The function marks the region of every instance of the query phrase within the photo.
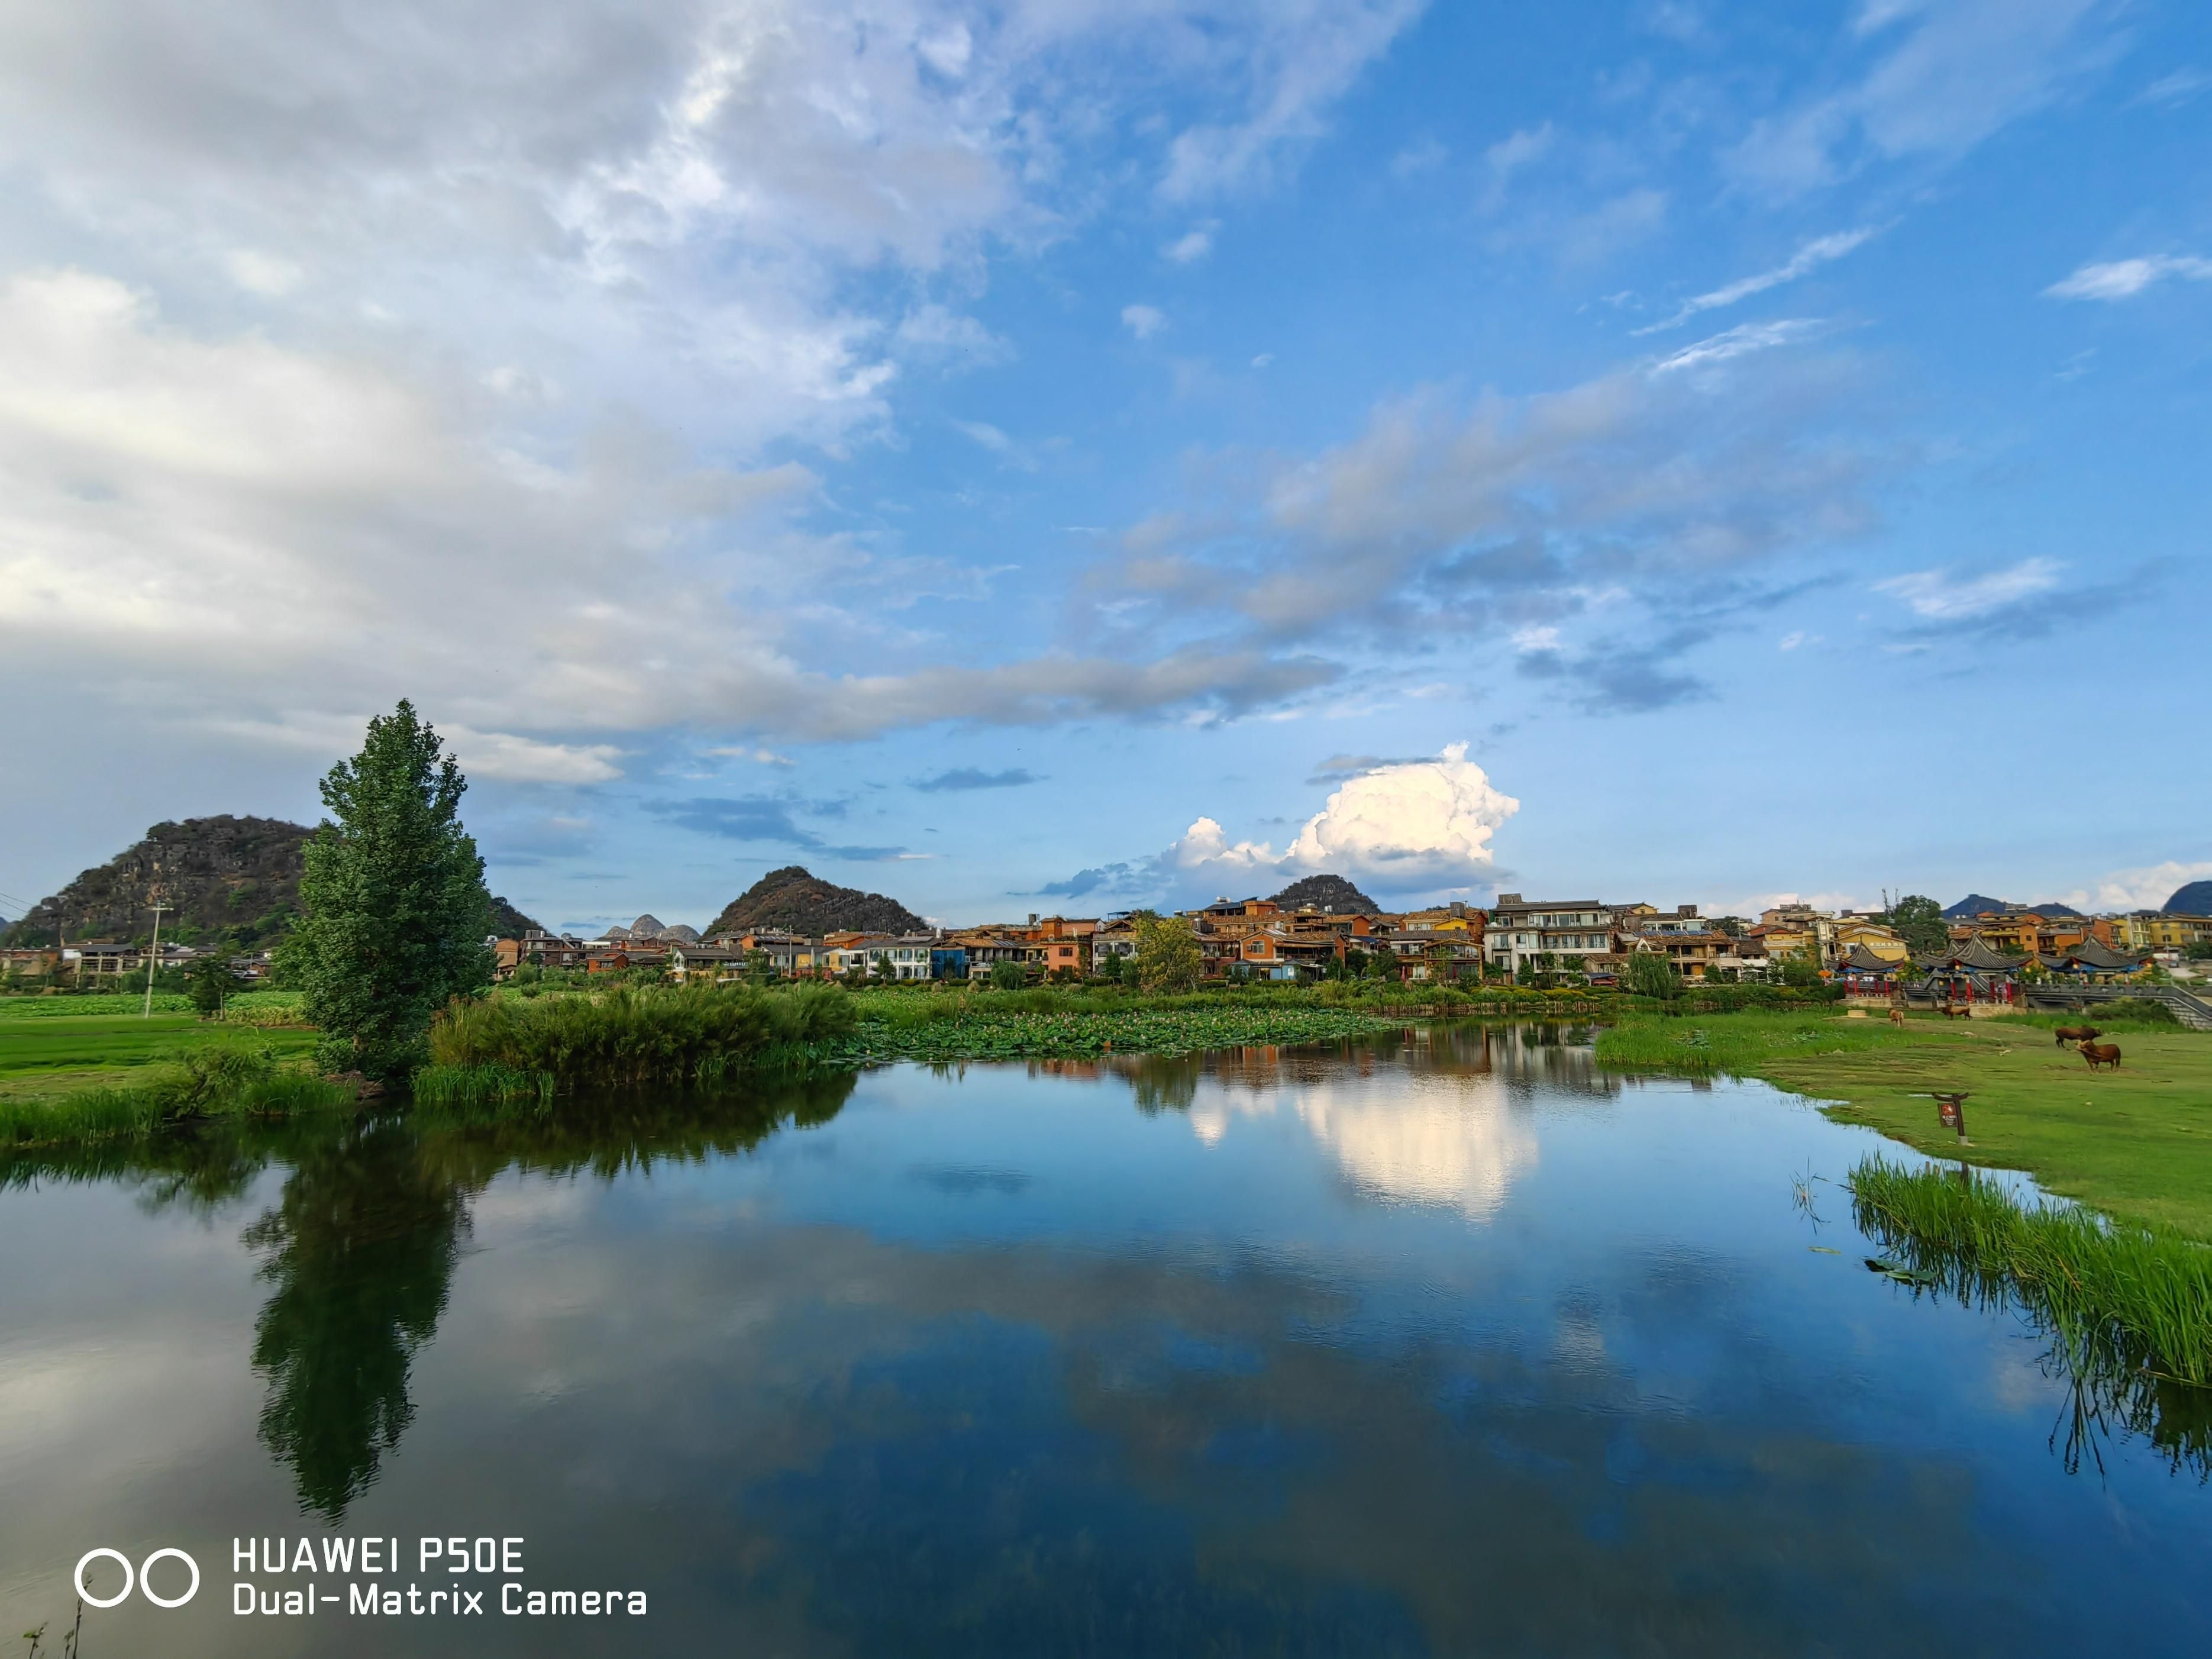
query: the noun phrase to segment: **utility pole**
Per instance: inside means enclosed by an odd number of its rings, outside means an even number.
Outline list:
[[[158,901],[151,906],[154,917],[153,939],[149,956],[143,1012],[141,1018],[150,1018],[152,994],[155,966],[158,961],[160,915],[171,908]]]

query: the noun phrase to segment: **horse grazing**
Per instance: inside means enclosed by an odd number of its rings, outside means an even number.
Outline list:
[[[1902,1007],[1893,1004],[1888,1012],[1888,1022],[1894,1026],[1901,1027],[1906,1023]]]
[[[1938,1010],[1945,1018],[1953,1019],[1964,1018],[1971,1018],[1972,1014],[1972,1006],[1954,1006],[1947,1004],[1941,1006]]]
[[[2104,1045],[2085,1041],[2078,1044],[2078,1051],[2081,1053],[2093,1072],[2101,1066],[2107,1065],[2116,1070],[2119,1068],[2123,1053],[2117,1045]]]
[[[2086,1025],[2082,1026],[2063,1026],[2056,1029],[2055,1046],[2062,1046],[2069,1042],[2078,1043],[2091,1041],[2102,1034],[2100,1028]]]

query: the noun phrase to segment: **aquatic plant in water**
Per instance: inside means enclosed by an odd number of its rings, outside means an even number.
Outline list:
[[[2021,1204],[1998,1185],[1967,1169],[1909,1168],[1876,1155],[1860,1162],[1847,1182],[1856,1224],[1890,1254],[1869,1266],[1914,1289],[1952,1295],[1972,1307],[2014,1306],[2054,1343],[2054,1355],[2076,1386],[2076,1428],[2106,1407],[2173,1457],[2212,1474],[2212,1249],[2167,1231],[2112,1222],[2084,1207],[2056,1203]]]

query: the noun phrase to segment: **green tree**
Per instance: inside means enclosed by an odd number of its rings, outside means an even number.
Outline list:
[[[873,956],[870,963],[869,976],[872,981],[879,984],[890,982],[895,979],[895,975],[891,962],[886,951],[877,951]]]
[[[1188,991],[1196,986],[1203,972],[1203,960],[1194,932],[1188,920],[1176,916],[1164,917],[1147,913],[1135,918],[1136,945],[1134,958],[1139,985],[1146,993]]]
[[[1098,964],[1098,975],[1111,984],[1119,984],[1122,981],[1126,958],[1120,952],[1109,952]]]
[[[1028,974],[1025,963],[1011,960],[1002,959],[992,964],[988,980],[990,986],[996,990],[1018,990],[1025,988],[1028,983]]]
[[[1667,1000],[1680,994],[1683,986],[1678,971],[1664,956],[1654,951],[1638,951],[1629,955],[1625,988],[1634,994]]]
[[[289,981],[304,992],[304,1016],[324,1032],[316,1056],[327,1071],[355,1070],[386,1080],[403,1074],[419,1059],[431,1017],[448,999],[480,991],[490,983],[494,959],[484,943],[492,915],[480,856],[457,816],[466,781],[434,731],[404,699],[391,715],[372,719],[360,754],[332,768],[319,787],[329,815],[305,846],[300,892],[304,918],[280,948]]]
[[[1809,951],[1787,952],[1779,958],[1783,984],[1805,989],[1816,988],[1823,984],[1818,957]]]
[[[2212,940],[2198,940],[2187,945],[2184,951],[2185,959],[2193,962],[2212,961]]]
[[[1887,915],[1887,924],[1900,935],[1915,955],[1931,955],[1943,951],[1949,944],[1949,933],[1938,901],[1926,896],[1912,895],[1899,898]]]
[[[185,969],[188,993],[194,1006],[204,1019],[220,1013],[228,997],[237,990],[237,981],[224,955],[216,951],[206,951],[195,957]]]

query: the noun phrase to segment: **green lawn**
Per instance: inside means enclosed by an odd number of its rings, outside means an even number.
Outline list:
[[[2050,1020],[1910,1021],[1900,1031],[1875,1018],[1749,1014],[1674,1019],[1638,1016],[1599,1036],[1598,1060],[1620,1069],[1705,1072],[1758,1077],[1828,1103],[1831,1116],[1866,1124],[1927,1152],[2033,1173],[2045,1188],[2135,1220],[2166,1224],[2200,1239],[2212,1240],[2212,1033],[2112,1029],[2103,1039],[2124,1049],[2122,1069],[2093,1073],[2073,1048],[2055,1046]],[[1966,1109],[1972,1146],[1962,1152],[1929,1096],[1936,1090],[1969,1091]]]
[[[274,1048],[281,1060],[307,1054],[316,1035],[304,1027],[244,1030],[235,1025],[204,1024],[189,1014],[156,1013],[149,1018],[122,1014],[53,1016],[0,1022],[0,1099],[43,1098],[89,1087],[127,1085],[142,1067],[161,1062],[181,1049],[212,1041],[252,1042]]]

